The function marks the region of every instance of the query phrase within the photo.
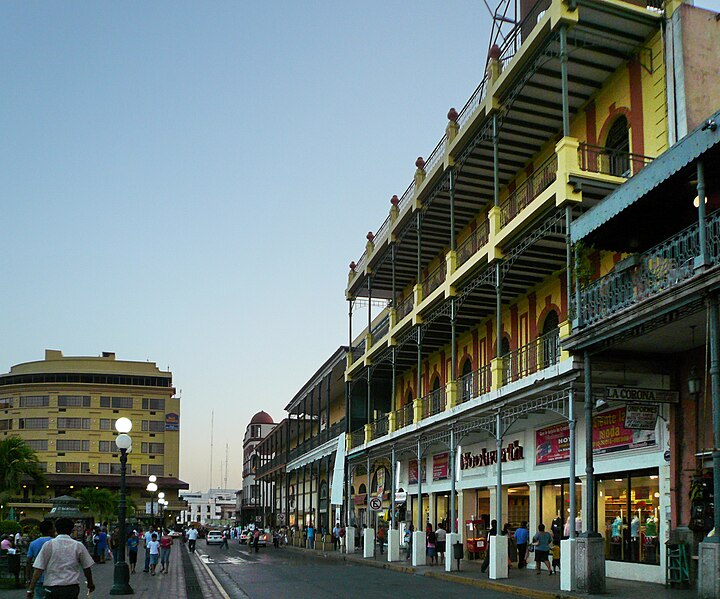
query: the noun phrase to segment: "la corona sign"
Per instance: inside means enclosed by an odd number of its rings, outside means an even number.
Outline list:
[[[656,389],[616,386],[605,386],[605,400],[647,403],[679,403],[679,392],[675,391]]]

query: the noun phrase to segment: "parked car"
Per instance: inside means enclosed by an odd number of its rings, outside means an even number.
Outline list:
[[[246,529],[241,532],[239,538],[239,544],[246,544],[248,543],[248,539],[252,536],[252,531],[250,531]]]
[[[209,545],[214,544],[218,544],[218,545],[222,544],[222,531],[212,530],[206,534],[206,544]]]

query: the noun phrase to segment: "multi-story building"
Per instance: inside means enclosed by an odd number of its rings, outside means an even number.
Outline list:
[[[231,489],[211,489],[206,492],[181,492],[179,497],[187,503],[187,508],[181,513],[181,522],[186,523],[197,523],[203,525],[225,525],[234,523],[235,519],[237,490]]]
[[[289,421],[286,417],[255,447],[255,453],[258,458],[258,465],[255,474],[255,482],[259,486],[260,504],[263,508],[263,525],[268,526],[283,526],[287,524],[286,497],[286,466],[290,443],[289,432]]]
[[[693,221],[692,206],[666,207],[684,195],[701,195],[685,176],[664,187],[665,196],[652,192],[669,171],[652,163],[720,102],[715,63],[720,39],[716,15],[675,1],[531,0],[519,3],[518,23],[493,40],[483,81],[460,112],[450,109],[446,133],[428,159],[417,158],[415,179],[401,196],[393,196],[388,218],[368,240],[361,260],[351,263],[347,290],[351,328],[347,367],[349,428],[346,506],[348,521],[376,526],[390,515],[396,528],[401,517],[423,531],[427,522],[459,532],[468,548],[494,518],[515,528],[523,521],[580,531],[578,559],[594,558],[579,569],[578,587],[598,591],[606,576],[664,582],[666,570],[665,542],[682,519],[672,520],[673,507],[687,503],[677,485],[684,475],[672,459],[696,461],[677,438],[683,425],[690,436],[697,425],[674,418],[669,402],[683,396],[681,365],[670,356],[654,359],[656,338],[634,341],[632,320],[608,334],[614,314],[665,287],[641,277],[633,279],[646,250]],[[352,335],[353,310],[359,299],[368,304],[385,299],[388,306],[378,316],[368,307],[367,326],[358,338]],[[507,576],[505,539],[493,539],[493,578]],[[383,504],[369,519],[354,495],[359,492]],[[670,250],[658,262],[653,253],[650,268],[671,270]],[[609,219],[632,202],[630,198],[647,198],[627,208],[615,227]],[[701,345],[702,327],[694,344],[684,334],[682,350]],[[658,324],[670,312],[655,311]],[[695,158],[689,148],[683,168]],[[597,363],[588,353],[604,351]],[[586,408],[587,419],[575,415]]]
[[[276,426],[271,416],[263,411],[256,413],[246,428],[243,443],[243,472],[241,508],[241,523],[246,524],[262,522],[265,507],[261,502],[261,488],[254,478],[260,459],[256,451],[256,447]]]
[[[171,372],[161,371],[155,363],[116,360],[114,353],[105,352],[99,357],[64,357],[61,351],[46,350],[45,359],[12,366],[9,373],[0,375],[0,427],[3,437],[18,436],[34,449],[46,474],[47,486],[38,489],[28,480],[21,497],[13,497],[9,503],[21,517],[42,518],[52,507],[49,500],[55,496],[70,495],[84,486],[119,490],[120,479],[119,453],[115,445],[114,421],[123,416],[132,420],[133,451],[128,455],[127,485],[130,499],[142,518],[155,498],[145,491],[150,474],[156,476],[159,490],[164,492],[168,502],[166,517],[170,523],[184,506],[178,499],[178,490],[188,486],[179,479],[179,445],[180,399],[175,394]]]

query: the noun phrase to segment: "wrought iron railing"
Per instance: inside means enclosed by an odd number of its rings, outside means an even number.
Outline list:
[[[345,431],[347,421],[343,418],[328,429],[323,430],[318,434],[304,441],[299,445],[291,450],[288,454],[288,460],[291,461],[295,459],[328,441],[337,438],[341,433]]]
[[[503,364],[503,384],[519,380],[529,375],[555,364],[559,361],[560,354],[559,331],[556,329],[507,354],[502,358]]]
[[[356,346],[352,347],[352,355],[354,360],[360,357],[365,353],[366,342],[364,337]]]
[[[461,128],[470,120],[472,116],[479,107],[484,99],[485,98],[488,84],[488,76],[487,73],[459,113],[457,122],[460,128]]]
[[[398,206],[400,214],[414,197],[415,189],[415,180],[413,180],[405,191],[401,197]]]
[[[364,444],[365,440],[365,433],[364,428],[362,428],[351,432],[349,437],[350,439],[349,444],[349,448],[352,449],[358,447],[363,444]]]
[[[405,428],[403,427],[408,426],[414,422],[414,413],[413,402],[409,402],[395,411],[395,425],[396,429]]]
[[[557,174],[557,155],[553,154],[547,159],[524,180],[509,196],[500,206],[500,211],[501,227],[506,226],[510,222],[527,206],[555,181]]]
[[[446,262],[442,257],[439,263],[427,276],[422,283],[422,287],[423,299],[427,298],[435,290],[446,280]]]
[[[457,253],[456,263],[457,267],[461,266],[483,247],[487,244],[489,237],[489,220],[483,220],[457,248],[456,255]]]
[[[434,168],[438,163],[442,161],[444,157],[445,149],[447,142],[447,135],[445,134],[441,139],[433,150],[428,158],[425,163],[424,169],[427,174],[431,173]]]
[[[695,257],[700,255],[698,225],[694,224],[647,251],[625,260],[625,268],[615,270],[580,289],[581,322],[585,325],[593,325],[623,310],[693,277]],[[712,264],[717,264],[720,259],[720,210],[709,217],[706,222],[709,258]]]
[[[512,57],[517,53],[522,43],[529,35],[535,27],[544,13],[550,6],[551,0],[539,0],[530,10],[527,14],[510,32],[505,38],[500,48],[500,59],[503,64],[507,64]]]
[[[578,148],[578,158],[581,170],[589,172],[605,174],[626,178],[630,177],[636,174],[645,166],[651,162],[653,158],[646,156],[604,147],[592,145],[582,142]]]
[[[396,317],[398,322],[407,316],[412,310],[414,303],[414,296],[412,292],[410,292],[407,297],[404,298],[399,301],[396,308]]]
[[[485,365],[474,371],[463,376],[458,379],[458,403],[463,403],[468,401],[485,393],[489,392],[491,385],[491,370],[489,365]]]
[[[387,414],[385,414],[370,424],[371,439],[375,439],[379,438],[388,434],[389,430],[389,418]]]
[[[390,325],[389,315],[387,315],[371,329],[371,334],[373,343],[382,339],[389,331],[389,323]]]
[[[424,396],[421,400],[422,417],[425,418],[441,412],[446,408],[446,391],[444,387],[443,388],[437,389]]]

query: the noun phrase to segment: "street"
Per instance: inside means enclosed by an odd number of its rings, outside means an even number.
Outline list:
[[[248,552],[244,546],[232,543],[228,551],[199,542],[197,552],[201,560],[206,563],[231,599],[261,599],[287,596],[320,598],[413,597],[450,595],[457,599],[477,598],[479,590],[469,586],[378,568],[355,564],[331,558],[322,559],[319,551],[316,555],[308,556],[289,548],[261,548],[258,554]],[[482,589],[483,598],[493,599],[508,598],[506,594]]]

